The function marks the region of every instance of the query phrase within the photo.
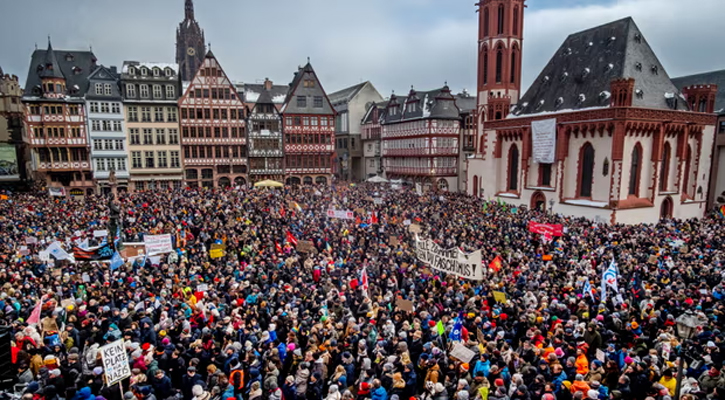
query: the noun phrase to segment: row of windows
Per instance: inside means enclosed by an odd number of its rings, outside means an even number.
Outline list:
[[[41,109],[44,115],[64,115],[64,105],[47,105],[42,107],[38,105],[30,105],[29,108],[29,113],[32,115],[41,115]],[[77,105],[67,105],[68,113],[70,115],[79,115],[80,111],[80,107]]]
[[[66,136],[66,131],[64,127],[48,127],[44,128],[40,127],[34,127],[33,131],[35,138],[46,138],[46,134],[48,138],[81,138],[81,129],[77,127],[69,129],[70,136]]]
[[[151,85],[151,92],[149,90],[150,88],[148,84],[142,84],[138,85],[130,83],[125,84],[126,92],[126,98],[136,98],[147,99],[151,98],[151,93],[153,98],[154,99],[164,99],[164,91],[166,99],[175,99],[175,89],[174,85]],[[138,97],[137,94],[137,86],[138,88]]]
[[[259,132],[263,131],[278,132],[280,131],[280,125],[279,121],[275,120],[267,120],[263,121],[252,121],[250,124],[250,132]]]
[[[136,75],[138,70],[141,76],[148,76],[149,72],[149,69],[145,67],[134,67],[132,66],[128,68],[128,73],[131,75]],[[161,69],[157,67],[152,67],[152,75],[156,77],[161,76]],[[170,68],[165,68],[163,74],[168,77],[174,76],[174,70]]]
[[[283,158],[253,158],[249,160],[249,165],[250,169],[260,170],[265,169],[283,169]]]
[[[503,62],[504,54],[503,44],[499,43],[496,50],[495,71],[495,83],[502,83],[504,78]],[[484,84],[488,84],[489,74],[489,53],[487,47],[484,47],[481,51],[483,55],[481,74],[481,80]],[[509,77],[510,83],[516,83],[517,73],[518,47],[513,47],[510,57],[510,73]]]
[[[212,109],[208,108],[181,108],[181,115],[182,119],[203,119],[208,120],[212,119],[217,120],[225,120],[229,119],[234,120],[240,120],[244,118],[244,113],[243,109],[238,109],[216,108]]]
[[[128,106],[128,122],[139,122],[139,108],[140,110],[140,122],[152,122],[152,114],[153,116],[153,122],[177,122],[178,120],[177,107],[152,107],[144,106],[140,107],[134,106]]]
[[[138,129],[140,128],[129,128],[130,145],[167,145],[165,144],[173,145],[179,144],[178,128],[169,128],[167,136],[167,130],[163,128],[152,129],[148,128]]]
[[[124,150],[124,141],[120,139],[94,139],[93,142],[93,150],[101,151],[104,150]]]
[[[138,151],[131,151],[132,164],[132,168],[138,169],[139,168],[179,168],[181,164],[180,163],[180,151],[145,151],[144,152]]]
[[[54,147],[52,148],[38,148],[38,157],[41,162],[65,162],[74,161],[72,162],[88,161],[88,154],[85,148],[76,148]]]
[[[95,113],[109,113],[120,114],[121,110],[120,103],[96,102],[90,102],[90,112]]]
[[[153,191],[158,190],[168,190],[170,187],[174,190],[178,190],[182,188],[183,181],[179,180],[173,181],[151,181],[147,182],[141,181],[134,182],[135,190],[138,191],[142,191],[149,190]]]
[[[455,167],[457,164],[457,158],[453,157],[416,158],[410,157],[403,158],[384,158],[385,166],[392,167],[426,168]]]
[[[252,139],[250,143],[250,148],[257,150],[276,150],[280,149],[280,141],[277,139]]]
[[[331,135],[327,134],[285,134],[285,143],[290,144],[331,144]]]
[[[93,119],[95,120],[91,120],[91,130],[94,131],[122,132],[122,125],[121,121],[117,120],[97,120]]]
[[[285,159],[286,159],[286,164],[288,168],[330,168],[331,164],[331,160],[330,156],[324,155],[287,155]]]
[[[193,126],[189,127],[182,127],[182,133],[184,138],[228,138],[231,131],[231,138],[237,138],[245,136],[245,127],[243,126],[235,127],[237,126],[229,127],[223,126],[221,127],[217,126],[212,128],[208,126],[202,127],[196,127]]]
[[[500,35],[503,34],[506,22],[505,13],[505,5],[499,4],[497,11],[497,25],[496,34]],[[489,8],[485,7],[483,11],[482,20],[483,18],[482,33],[482,37],[488,37],[490,34],[490,17]],[[518,6],[515,6],[513,10],[512,33],[516,37],[519,33],[519,18],[520,10]]]
[[[325,126],[333,126],[333,117],[301,117],[297,116],[295,117],[286,117],[285,122],[287,126]]]
[[[309,96],[300,95],[296,97],[296,103],[298,108],[307,108],[308,106],[308,97],[311,97]],[[311,96],[313,97],[313,101],[312,103],[314,108],[323,108],[324,103],[323,98],[322,96]]]
[[[237,158],[244,157],[246,153],[246,146],[242,145],[234,145],[230,146],[184,146],[184,157],[187,159],[223,158]]]
[[[102,84],[104,83],[95,83],[94,87],[95,89],[95,95],[104,96],[111,96],[113,93],[112,88],[112,84],[108,83]]]
[[[95,161],[96,171],[127,171],[126,159],[124,158],[96,158]]]
[[[215,100],[231,100],[236,99],[236,94],[229,88],[219,88],[203,89],[198,88],[189,91],[188,96],[190,98],[198,98],[202,99],[205,98]]]

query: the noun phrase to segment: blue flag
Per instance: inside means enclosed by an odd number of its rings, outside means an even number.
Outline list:
[[[462,320],[460,314],[455,319],[453,328],[449,335],[449,339],[453,341],[460,341],[462,336],[462,328],[463,330]]]
[[[591,298],[593,302],[595,300],[594,296],[592,292],[592,288],[590,283],[588,279],[587,279],[584,284],[583,289],[583,295],[587,295],[588,294]]]
[[[115,251],[111,259],[110,268],[113,272],[114,271],[124,264],[124,262],[118,251]]]

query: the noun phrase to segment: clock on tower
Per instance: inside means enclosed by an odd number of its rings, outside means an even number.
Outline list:
[[[185,0],[185,18],[179,25],[177,30],[176,51],[176,62],[179,64],[180,74],[182,81],[188,81],[192,79],[197,69],[203,62],[203,58],[206,52],[204,34],[194,16],[194,11],[193,0]]]
[[[187,50],[187,54],[190,56],[194,56],[196,54],[196,50],[192,47],[189,47]]]

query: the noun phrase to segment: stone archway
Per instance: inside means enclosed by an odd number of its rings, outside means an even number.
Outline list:
[[[230,185],[231,187],[231,182],[229,178],[227,177],[222,177],[218,179],[218,187],[223,188],[228,188]]]
[[[546,199],[545,195],[541,192],[540,191],[536,191],[531,197],[530,206],[531,209],[537,209],[541,211],[546,211]]]
[[[288,185],[300,185],[301,182],[299,177],[296,177],[295,176],[287,178],[286,183]]]
[[[671,197],[667,196],[663,201],[661,205],[660,212],[660,218],[663,219],[667,219],[672,218],[673,212],[673,208],[674,204]]]
[[[244,187],[246,184],[246,182],[244,178],[242,177],[237,177],[234,179],[234,183],[235,187]]]
[[[308,176],[305,176],[303,179],[303,184],[306,185],[312,185],[313,181],[312,177]]]
[[[323,176],[319,176],[315,178],[315,182],[316,184],[327,185],[327,178]]]

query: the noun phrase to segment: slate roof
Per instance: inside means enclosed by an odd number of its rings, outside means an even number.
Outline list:
[[[287,95],[289,88],[287,85],[272,85],[271,91],[266,89],[264,84],[235,84],[236,89],[239,96],[243,101],[245,103],[255,103],[260,102],[260,99],[264,93],[268,94],[272,103],[278,105],[283,103]]]
[[[364,86],[370,82],[366,81],[341,90],[328,95],[329,99],[333,106],[336,106],[338,103],[351,101]]]
[[[314,115],[327,114],[332,116],[335,112],[314,70],[309,61],[304,67],[299,68],[289,86],[289,90],[287,94],[286,98],[282,107],[282,113],[295,114],[307,114]],[[315,83],[314,87],[305,87],[300,84],[305,76],[311,76]],[[323,100],[323,108],[314,108],[314,96],[322,96]],[[307,96],[306,107],[297,107],[297,96]]]
[[[477,98],[465,92],[454,95],[457,107],[459,108],[460,112],[469,112],[473,110],[477,109]]]
[[[33,89],[41,84],[42,75],[47,73],[45,66],[46,60],[53,60],[60,68],[53,68],[53,75],[62,74],[58,77],[65,78],[68,95],[74,97],[83,97],[89,87],[88,77],[95,68],[97,59],[93,53],[89,51],[79,51],[53,50],[49,42],[49,48],[52,53],[48,54],[48,50],[35,50],[32,55],[25,86],[24,97],[39,97],[41,93],[34,93]],[[73,91],[77,87],[77,91]]]
[[[715,109],[717,113],[725,113],[725,69],[721,70],[713,71],[692,75],[674,78],[671,80],[680,90],[684,87],[699,84],[714,84],[718,86],[718,91],[715,103]]]
[[[669,78],[664,68],[631,17],[626,18],[570,35],[557,51],[518,103],[512,109],[513,116],[610,106],[610,84],[612,80],[620,78],[635,78],[634,107],[669,109],[666,97],[679,93],[678,89]],[[676,104],[677,110],[687,110],[687,106],[683,100]]]
[[[361,122],[362,125],[369,124],[380,123],[380,118],[383,114],[387,102],[383,101],[384,102],[372,102],[368,104],[366,112]],[[377,107],[379,111],[378,116],[379,121],[375,121],[373,117],[374,116],[373,109]]]
[[[399,97],[393,94],[385,105],[384,115],[381,118],[383,124],[402,122],[419,119],[460,119],[459,109],[456,105],[454,96],[450,92],[449,86],[444,86],[443,88],[421,92],[411,89],[407,96],[403,97]],[[395,115],[391,115],[389,111],[393,105],[399,107],[398,111]],[[417,103],[413,108],[412,103]]]

